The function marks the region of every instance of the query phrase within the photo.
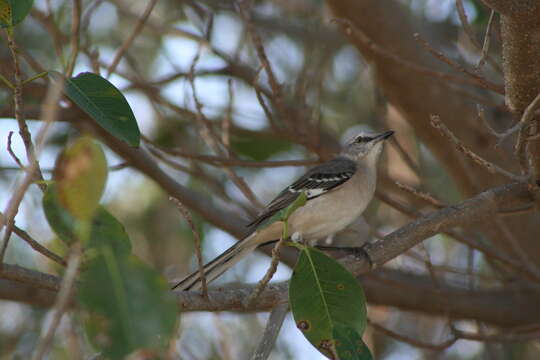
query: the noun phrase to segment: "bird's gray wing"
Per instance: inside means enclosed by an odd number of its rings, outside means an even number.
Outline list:
[[[357,167],[355,162],[345,157],[339,157],[330,161],[312,168],[301,177],[276,196],[259,215],[259,216],[246,226],[251,227],[257,227],[273,216],[274,214],[290,205],[302,192],[306,193],[308,201],[313,199],[345,183],[355,174]]]

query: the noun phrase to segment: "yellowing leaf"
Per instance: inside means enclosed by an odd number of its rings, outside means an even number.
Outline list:
[[[12,24],[12,16],[11,7],[6,0],[0,0],[0,21],[3,25],[7,26],[11,26]]]
[[[18,24],[23,21],[26,16],[27,16],[33,5],[34,0],[0,0],[0,27],[9,28]]]
[[[83,220],[90,220],[96,210],[105,187],[108,172],[106,159],[102,149],[94,140],[86,136],[80,138],[67,148],[63,152],[57,159],[54,171],[53,176],[57,183],[59,202],[73,217]]]

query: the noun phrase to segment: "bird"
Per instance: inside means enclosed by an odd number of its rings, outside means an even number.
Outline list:
[[[308,243],[329,237],[344,229],[361,215],[373,198],[376,186],[377,166],[385,141],[393,135],[394,131],[390,130],[377,134],[361,132],[347,142],[337,157],[312,168],[276,196],[259,214],[254,220],[247,225],[252,230],[249,235],[236,243],[216,258],[204,265],[203,270],[207,284],[213,281],[259,246],[278,240],[282,233],[283,221],[268,223],[276,213],[293,203],[301,193],[305,193],[306,201],[304,205],[296,209],[287,220],[289,232],[293,240],[301,240]],[[171,288],[186,291],[202,289],[200,271],[194,271]]]

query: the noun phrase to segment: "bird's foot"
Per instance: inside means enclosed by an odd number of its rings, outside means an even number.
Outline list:
[[[329,245],[333,244],[334,240],[334,238],[335,234],[330,234],[332,235],[327,236],[325,240],[324,241],[325,245]]]
[[[295,243],[299,243],[304,244],[304,240],[302,234],[303,233],[296,231],[298,232],[294,232],[291,236],[291,240]]]

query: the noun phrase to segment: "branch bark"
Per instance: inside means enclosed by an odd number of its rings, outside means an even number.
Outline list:
[[[395,306],[401,309],[436,315],[444,314],[461,319],[474,319],[504,326],[520,326],[540,322],[540,309],[537,305],[540,298],[540,292],[511,290],[480,290],[470,291],[455,285],[441,283],[439,288],[433,288],[430,276],[410,274],[388,269],[381,269],[371,274],[358,277],[371,305]],[[245,306],[245,300],[253,290],[253,286],[224,287],[210,288],[207,299],[197,292],[179,292],[175,293],[179,307],[183,312],[198,311],[215,311],[250,312],[269,311],[277,305],[286,303],[288,298],[287,282],[270,284],[260,296],[257,302],[248,307]],[[61,281],[58,277],[19,267],[6,264],[0,274],[0,298],[29,304],[42,307],[52,307]],[[42,279],[46,280],[42,287],[37,286]]]

